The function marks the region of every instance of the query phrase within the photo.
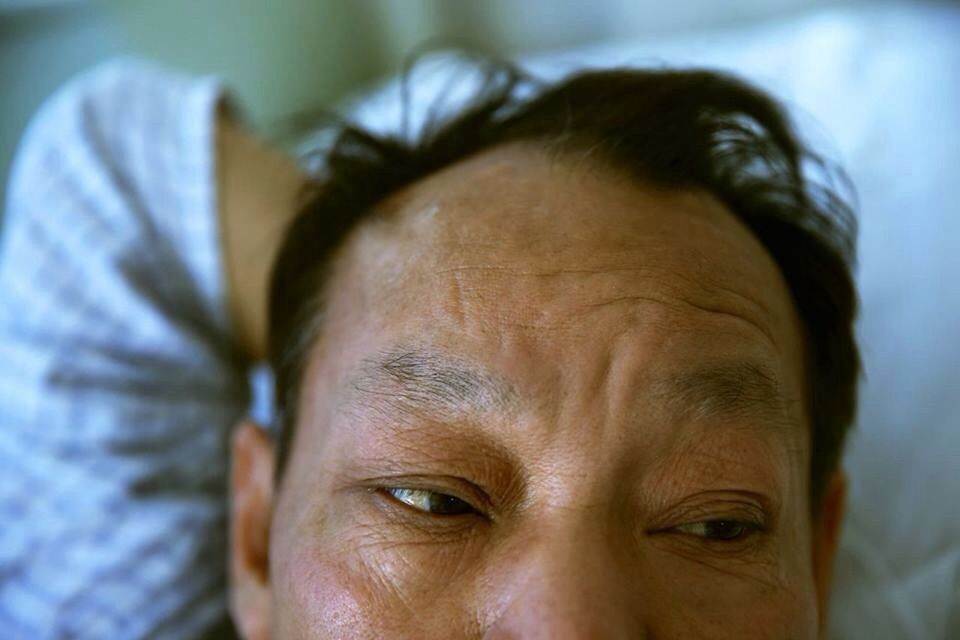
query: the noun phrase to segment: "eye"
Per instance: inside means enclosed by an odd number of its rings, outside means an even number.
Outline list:
[[[723,542],[729,542],[741,540],[758,531],[760,527],[753,523],[735,520],[716,519],[686,524],[676,527],[676,531],[710,541]]]
[[[454,516],[479,513],[467,502],[455,496],[430,490],[396,487],[383,488],[384,492],[397,501],[419,511],[433,515],[444,516]]]

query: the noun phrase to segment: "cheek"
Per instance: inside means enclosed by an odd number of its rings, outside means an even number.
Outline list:
[[[654,637],[714,638],[721,640],[812,640],[818,637],[818,625],[815,603],[805,590],[754,591],[745,597],[738,595],[736,588],[725,585],[723,596],[718,596],[715,584],[709,593],[698,592],[696,587],[676,596],[671,602],[672,610],[669,615],[655,616],[655,620],[665,624],[653,624]],[[682,588],[682,581],[678,581],[673,588]]]
[[[282,550],[272,568],[274,623],[275,637],[287,639],[342,638],[362,639],[384,637],[382,629],[378,628],[378,621],[388,619],[392,613],[388,604],[382,597],[372,598],[369,583],[327,554],[308,545]]]
[[[344,542],[333,545],[318,543],[295,546],[288,551],[278,551],[283,556],[273,567],[274,609],[279,612],[276,638],[399,638],[416,637],[425,640],[432,638],[471,637],[469,634],[451,635],[455,630],[465,631],[473,626],[464,612],[461,584],[423,555],[425,545],[388,541],[375,534],[359,535],[341,530],[338,535]]]
[[[644,571],[644,589],[654,637],[694,637],[785,640],[817,638],[818,629],[817,601],[809,566],[809,551],[788,536],[781,538],[766,554],[748,561],[735,558],[720,559],[703,556],[687,556],[674,550],[667,554],[660,548],[648,556]]]

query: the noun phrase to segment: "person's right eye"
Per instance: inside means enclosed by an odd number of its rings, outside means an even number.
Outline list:
[[[479,514],[478,510],[465,500],[449,494],[425,489],[400,487],[385,487],[381,491],[391,499],[408,507],[429,515],[444,516],[454,516],[472,514]]]

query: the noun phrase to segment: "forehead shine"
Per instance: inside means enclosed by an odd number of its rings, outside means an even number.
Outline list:
[[[643,185],[604,166],[589,166],[585,160],[552,157],[533,147],[516,145],[496,148],[445,169],[404,190],[381,205],[379,215],[356,231],[342,252],[345,278],[366,312],[388,307],[393,317],[407,313],[423,317],[436,308],[467,321],[472,308],[481,307],[505,322],[544,329],[569,326],[599,310],[614,308],[627,315],[633,303],[647,301],[676,308],[681,305],[729,315],[749,323],[773,342],[775,334],[797,329],[792,303],[776,264],[752,233],[718,202],[704,193],[668,192]]]

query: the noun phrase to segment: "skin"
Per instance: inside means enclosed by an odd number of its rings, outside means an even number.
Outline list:
[[[660,191],[573,156],[553,157],[528,144],[491,149],[418,182],[380,205],[377,217],[356,229],[336,257],[322,334],[309,355],[292,454],[280,489],[273,485],[273,446],[258,426],[244,423],[235,433],[233,448],[231,546],[231,610],[240,632],[248,638],[815,638],[821,631],[845,489],[837,472],[817,518],[808,502],[810,446],[804,396],[801,326],[783,278],[761,244],[721,204],[705,194]],[[431,498],[461,514],[441,515],[421,510]],[[232,276],[235,310],[251,302]]]
[[[219,207],[224,274],[227,278],[234,341],[239,347],[238,358],[251,362],[265,359],[266,354],[266,302],[270,269],[286,228],[298,208],[307,180],[290,157],[259,138],[235,120],[225,106],[218,115],[216,131]]]

